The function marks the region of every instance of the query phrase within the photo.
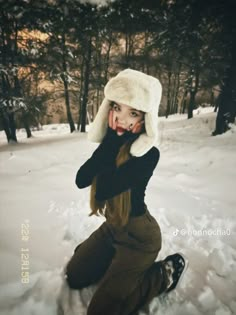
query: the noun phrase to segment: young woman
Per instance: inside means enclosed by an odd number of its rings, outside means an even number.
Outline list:
[[[105,98],[89,131],[88,136],[90,140],[101,143],[89,159],[79,169],[76,178],[76,184],[80,189],[91,185],[90,205],[92,210],[91,214],[101,214],[105,216],[106,220],[89,238],[75,248],[74,253],[66,268],[66,276],[68,284],[71,289],[80,289],[96,283],[98,287],[91,301],[87,311],[87,315],[127,315],[136,314],[140,308],[162,293],[171,291],[175,288],[186,266],[186,261],[181,254],[173,254],[161,261],[155,262],[161,247],[161,233],[160,228],[154,217],[150,214],[144,201],[145,191],[148,183],[159,160],[159,151],[154,145],[157,138],[157,118],[162,89],[159,81],[155,78],[138,71],[127,69],[122,71],[108,82],[104,89]]]

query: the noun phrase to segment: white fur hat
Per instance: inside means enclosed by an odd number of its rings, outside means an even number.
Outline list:
[[[104,89],[104,93],[105,97],[91,126],[88,133],[88,139],[94,142],[101,142],[106,133],[108,125],[108,115],[110,108],[111,101],[127,105],[141,111],[145,112],[145,116],[144,119],[146,132],[141,134],[134,142],[131,146],[130,153],[134,156],[138,157],[144,155],[155,143],[157,139],[157,128],[158,112],[162,91],[162,87],[158,79],[135,70],[127,69],[122,71],[110,80],[109,80]]]

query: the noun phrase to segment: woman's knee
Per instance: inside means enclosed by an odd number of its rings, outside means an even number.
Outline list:
[[[65,277],[69,287],[72,289],[78,289],[76,290],[82,289],[90,285],[90,281],[88,271],[85,264],[80,261],[83,260],[79,258],[81,258],[76,251],[79,248],[76,248],[73,255],[70,260],[67,264],[65,268]]]
[[[65,276],[68,286],[72,289],[76,289],[78,290],[83,288],[84,286],[80,279],[80,277],[77,269],[76,271],[72,263],[71,264],[71,260],[67,265],[65,269]]]
[[[97,272],[96,264],[93,269],[89,264],[86,264],[84,257],[81,257],[77,251],[72,257],[68,263],[65,269],[65,277],[67,281],[68,285],[71,289],[78,289],[76,290],[82,289],[97,282],[101,277],[99,269]]]

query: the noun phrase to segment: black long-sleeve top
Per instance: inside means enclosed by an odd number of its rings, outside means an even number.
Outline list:
[[[116,168],[115,160],[120,148],[125,141],[129,140],[134,141],[138,136],[126,131],[125,135],[119,136],[112,129],[108,128],[108,131],[102,142],[87,161],[79,169],[76,176],[76,185],[80,188],[84,188],[91,185],[93,178],[97,175],[97,188],[95,198],[99,201],[107,200],[121,193],[130,189],[131,191],[131,209],[130,216],[137,216],[142,215],[145,211],[145,204],[144,200],[146,187],[159,160],[160,153],[156,147],[152,147],[146,154],[140,157],[131,157],[127,162]]]

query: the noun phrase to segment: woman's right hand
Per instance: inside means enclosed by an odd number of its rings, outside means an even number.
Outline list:
[[[114,113],[113,109],[110,109],[109,114],[108,120],[108,124],[111,129],[116,130],[117,126],[117,124],[116,117],[114,117]]]

